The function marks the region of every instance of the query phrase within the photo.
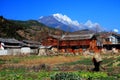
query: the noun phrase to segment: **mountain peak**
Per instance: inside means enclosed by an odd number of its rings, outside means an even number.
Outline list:
[[[57,14],[53,14],[54,18],[63,23],[67,25],[79,26],[78,20],[77,22],[75,19],[75,21],[70,18],[66,15],[63,15],[59,13],[55,13]]]
[[[66,31],[75,31],[83,29],[88,29],[102,31],[102,27],[98,24],[100,23],[93,23],[93,22],[89,20],[85,23],[80,23],[76,20],[72,20],[71,18],[66,15],[64,15],[60,13],[55,13],[57,14],[53,14],[50,16],[44,16],[40,17],[39,22],[40,22],[48,26],[50,26],[54,28],[58,28],[58,27],[63,30]]]

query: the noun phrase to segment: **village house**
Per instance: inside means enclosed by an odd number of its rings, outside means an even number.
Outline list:
[[[58,51],[68,52],[66,51],[72,52],[77,51],[81,52],[79,51],[89,50],[98,51],[102,49],[100,48],[105,48],[109,50],[112,50],[112,48],[120,49],[120,35],[116,33],[106,32],[100,32],[96,33],[95,31],[85,30],[86,31],[82,30],[80,31],[78,31],[67,34],[61,35],[55,35],[49,34],[46,38],[42,40],[42,45],[47,46],[51,46],[56,48],[60,50]]]
[[[98,42],[95,34],[94,33],[90,33],[89,32],[82,34],[74,33],[66,34],[61,36],[59,35],[53,35],[49,34],[49,36],[48,36],[42,41],[42,45],[47,46],[51,46],[55,47],[61,51],[65,52],[69,51],[67,52],[81,51],[89,49],[90,50],[94,50],[94,51],[98,50],[97,45],[98,47],[97,42]]]
[[[110,32],[101,32],[100,34],[99,32],[99,36],[102,40],[103,38],[103,44],[119,44],[120,42],[120,35],[116,33]]]
[[[27,40],[19,41],[13,38],[0,38],[0,44],[1,42],[0,47],[0,55],[21,55],[26,54],[24,55],[28,54],[26,55],[31,54],[38,54],[39,45],[40,47],[41,43],[40,42],[32,41]]]
[[[13,38],[8,38],[10,39],[6,38],[0,38],[0,44],[1,42],[0,47],[0,55],[17,55],[21,53],[20,51],[21,47],[21,42]]]
[[[120,35],[116,33],[112,32],[103,32],[99,33],[99,38],[102,40],[103,46],[104,47],[109,50],[112,50],[110,49],[115,48],[120,49]]]
[[[0,38],[0,43],[1,43],[5,44],[2,46],[6,49],[14,49],[21,48],[21,42],[13,38],[8,38],[10,39],[4,38]]]
[[[24,47],[30,47],[32,49],[38,49],[41,44],[40,42],[28,40],[23,40],[22,42],[24,43],[22,43]]]
[[[40,42],[27,40],[19,41],[13,38],[0,38],[0,43],[1,43],[5,44],[3,45],[5,49],[15,49],[23,47],[30,47],[31,49],[40,48],[38,47],[42,44]]]

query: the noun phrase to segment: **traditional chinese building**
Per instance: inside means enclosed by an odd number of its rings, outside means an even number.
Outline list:
[[[58,48],[59,50],[63,50],[64,48],[65,52],[67,50],[72,51],[78,49],[82,49],[82,50],[86,49],[93,50],[97,50],[97,40],[95,34],[93,33],[87,34],[89,33],[83,34],[75,34],[71,33],[73,34],[68,34],[60,36],[61,35],[51,35],[51,34],[45,38],[42,42],[42,45],[48,46],[52,46]]]
[[[13,38],[8,38],[10,39],[6,38],[0,38],[0,43],[4,43],[3,47],[6,49],[12,49],[12,48],[16,49],[17,48],[21,48],[21,42]]]
[[[23,41],[22,46],[25,47],[30,47],[31,49],[35,49],[40,48],[38,47],[42,44],[40,42],[27,40],[23,40],[22,43]]]
[[[120,35],[116,33],[112,32],[103,32],[99,33],[99,40],[100,38],[103,44],[103,48],[104,47],[109,50],[112,50],[110,49],[115,48],[120,49]]]

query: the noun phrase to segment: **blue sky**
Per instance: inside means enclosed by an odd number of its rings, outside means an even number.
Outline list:
[[[0,0],[0,15],[4,16],[6,18],[11,19],[22,20],[26,20],[33,19],[38,20],[40,16],[46,16],[51,15],[56,13],[60,13],[66,15],[72,19],[72,20],[76,20],[80,23],[84,23],[90,20],[94,23],[98,23],[106,30],[112,31],[114,29],[118,29],[120,33],[120,0]]]

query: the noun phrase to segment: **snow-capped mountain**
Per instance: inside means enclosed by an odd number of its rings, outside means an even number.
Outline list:
[[[75,31],[83,29],[87,29],[98,30],[98,28],[100,32],[102,30],[101,26],[97,23],[92,23],[89,19],[84,25],[83,23],[79,23],[77,20],[73,20],[66,15],[63,15],[59,13],[55,14],[54,14],[50,16],[44,16],[40,17],[39,22],[40,22],[46,25],[54,28],[58,28],[63,30],[66,31]]]
[[[64,24],[61,22],[57,20],[52,16],[45,16],[41,18],[40,17],[39,22],[40,22],[48,26],[59,29],[66,31],[67,31],[67,30],[69,26],[65,24]]]

